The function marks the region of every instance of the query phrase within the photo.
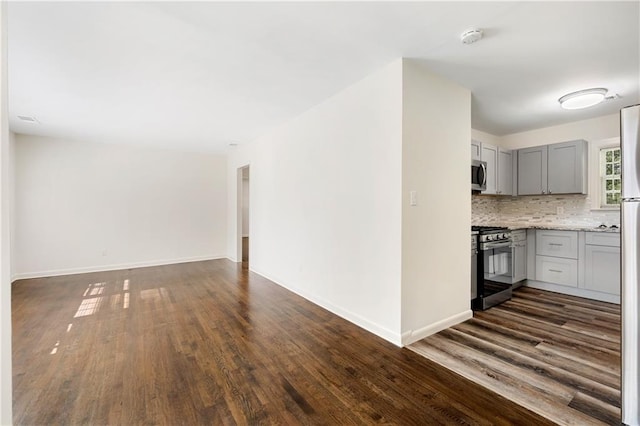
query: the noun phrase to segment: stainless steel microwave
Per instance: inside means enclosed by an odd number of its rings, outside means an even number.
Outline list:
[[[474,191],[482,191],[486,190],[487,172],[487,163],[483,161],[477,160],[472,160],[471,165],[471,189]]]

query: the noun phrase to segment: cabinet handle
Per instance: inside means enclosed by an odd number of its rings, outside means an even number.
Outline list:
[[[548,270],[551,272],[561,273],[564,272],[560,270],[550,269]]]
[[[549,189],[548,194],[551,194],[553,192],[550,190]]]
[[[547,243],[551,246],[563,246],[563,244],[559,243]]]
[[[542,193],[543,194],[545,194],[547,192],[543,190]]]

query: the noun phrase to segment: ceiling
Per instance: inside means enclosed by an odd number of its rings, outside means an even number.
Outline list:
[[[10,126],[13,132],[103,142],[147,144],[193,150],[220,151],[232,144],[244,144],[303,112],[401,56],[416,59],[435,72],[472,90],[472,126],[479,131],[502,135],[615,113],[622,107],[640,102],[640,2],[280,2],[48,2],[11,2],[8,7],[9,101]],[[622,96],[585,110],[567,111],[560,108],[557,99],[565,93],[592,87],[604,87]],[[473,45],[461,44],[459,34],[471,27],[483,28],[485,37]],[[33,116],[37,123],[26,123],[16,116]]]

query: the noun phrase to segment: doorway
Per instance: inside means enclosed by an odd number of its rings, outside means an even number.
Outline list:
[[[250,259],[249,257],[250,249],[250,170],[249,166],[245,166],[238,169],[238,247],[239,255],[238,257],[244,267],[248,268]]]

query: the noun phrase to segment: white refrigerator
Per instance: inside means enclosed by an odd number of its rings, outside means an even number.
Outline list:
[[[622,184],[622,198],[621,211],[622,215],[621,238],[622,270],[622,296],[621,300],[622,322],[622,422],[627,425],[640,425],[640,313],[640,272],[639,268],[640,260],[640,104],[622,109],[620,114],[621,126]]]

